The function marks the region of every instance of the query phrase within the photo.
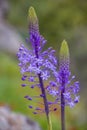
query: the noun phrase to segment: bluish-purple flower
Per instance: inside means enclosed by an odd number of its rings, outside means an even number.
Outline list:
[[[38,106],[38,110],[36,106],[35,108],[31,105],[29,105],[29,108],[32,109],[34,108],[35,112],[33,113],[35,114],[39,112],[46,112],[47,117],[48,119],[48,116],[50,109],[49,101],[48,101],[46,93],[46,89],[45,89],[43,81],[45,82],[46,81],[50,78],[51,74],[55,72],[57,63],[56,58],[54,56],[55,51],[54,50],[53,51],[51,47],[49,48],[45,51],[42,50],[46,42],[46,41],[42,35],[40,35],[38,23],[38,20],[35,12],[33,8],[31,7],[29,10],[29,32],[30,38],[29,36],[29,41],[31,45],[31,49],[27,49],[23,44],[20,46],[19,51],[17,55],[18,56],[20,69],[22,76],[22,80],[27,83],[22,84],[22,87],[24,87],[28,86],[33,89],[35,88],[40,90],[40,95],[33,96],[30,94],[25,96],[25,98],[31,101],[41,98],[43,98],[43,102],[42,105],[44,105],[44,109],[39,108]]]
[[[59,67],[58,72],[55,72],[54,70],[54,74],[55,80],[50,82],[49,87],[48,85],[47,90],[51,96],[52,95],[54,97],[56,97],[55,103],[57,103],[61,104],[62,100],[61,102],[62,98],[61,100],[62,97],[63,99],[64,100],[62,105],[69,105],[70,107],[74,107],[75,104],[79,102],[79,98],[81,97],[78,96],[79,88],[79,81],[77,81],[75,80],[75,76],[72,76],[70,70],[70,64],[69,49],[66,41],[64,40],[62,43],[60,51],[59,60]]]

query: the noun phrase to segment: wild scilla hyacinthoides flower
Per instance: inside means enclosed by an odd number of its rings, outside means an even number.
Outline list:
[[[40,71],[36,73],[38,74],[37,75],[39,80],[41,90],[44,103],[46,115],[47,116],[47,120],[50,120],[48,119],[49,113],[49,107],[48,106],[46,94],[44,86],[43,81],[41,74],[41,70],[39,69],[40,65],[39,64],[41,63],[38,63],[43,61],[40,61],[39,60],[43,60],[41,59],[39,59],[39,52],[40,54],[39,50],[42,49],[40,47],[40,43],[41,45],[44,41],[45,42],[43,38],[42,40],[42,37],[39,32],[38,20],[34,9],[33,7],[30,7],[29,12],[29,28],[30,38],[30,42],[31,42],[33,47],[36,60],[37,60],[39,61],[39,62],[36,62],[35,65],[36,63],[35,67]]]
[[[53,129],[52,128],[49,113],[51,110],[51,105],[47,98],[46,91],[44,84],[44,82],[48,80],[49,79],[52,72],[55,72],[56,67],[55,66],[57,65],[56,58],[54,56],[55,51],[54,50],[53,51],[51,47],[46,50],[47,51],[42,51],[44,44],[45,46],[46,41],[42,35],[41,37],[39,30],[38,19],[36,15],[35,11],[33,7],[30,7],[29,12],[29,17],[28,15],[29,21],[29,39],[28,43],[32,44],[31,45],[31,49],[28,49],[23,46],[25,45],[21,45],[21,46],[17,55],[20,63],[19,64],[22,75],[23,75],[22,78],[23,81],[28,81],[32,83],[32,85],[24,84],[22,84],[22,87],[30,86],[31,89],[35,89],[34,88],[40,89],[41,93],[41,94],[37,96],[33,96],[27,95],[24,97],[30,101],[34,101],[34,100],[42,98],[43,99],[43,103],[41,103],[44,107],[42,110],[39,106],[34,108],[34,106],[30,105],[29,106],[30,109],[34,109],[34,114],[42,113],[45,112],[46,114],[47,119],[49,127],[49,130]],[[56,109],[57,108],[52,109],[55,111]]]
[[[56,99],[54,103],[59,104],[60,104],[61,108],[61,129],[64,130],[65,130],[65,106],[69,105],[70,107],[74,107],[75,104],[79,102],[79,98],[81,97],[78,96],[79,88],[79,82],[77,81],[75,81],[75,76],[72,76],[70,70],[70,58],[68,45],[66,41],[64,40],[62,43],[60,50],[59,57],[59,66],[58,73],[54,72],[56,73],[54,73],[55,81],[51,82],[51,84],[47,89],[49,94],[50,94],[54,97],[56,97]],[[53,84],[55,83],[55,85],[51,85]]]
[[[73,76],[71,77],[70,66],[70,61],[69,50],[67,42],[64,40],[62,43],[60,50],[59,61],[59,81],[61,93],[60,92],[61,96],[60,94],[61,98],[60,97],[61,102],[61,122],[62,130],[65,130],[65,105],[70,105],[68,106],[72,107],[77,103],[79,102],[79,96],[77,96],[77,94],[79,90],[79,82],[77,81],[73,81],[75,80],[75,76]],[[70,76],[71,78],[70,80]]]
[[[70,72],[69,69],[69,63],[70,65],[69,61],[70,63],[69,54],[69,49],[66,41],[63,41],[63,42],[60,49],[59,62],[59,76],[60,84],[61,92],[60,90],[61,94],[60,92],[61,96],[61,100],[60,98],[61,102],[61,129],[64,130],[65,130],[65,99],[64,95],[66,90],[65,91],[66,87],[65,89],[66,85],[66,84],[69,79]]]

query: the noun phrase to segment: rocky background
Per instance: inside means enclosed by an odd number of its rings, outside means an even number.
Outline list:
[[[0,130],[41,130],[38,124],[32,120],[30,118],[18,113],[12,112],[9,107],[5,106],[1,107],[0,108]]]

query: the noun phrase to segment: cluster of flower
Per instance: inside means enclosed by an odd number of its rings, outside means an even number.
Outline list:
[[[61,93],[63,96],[64,100],[64,104],[61,105],[68,105],[71,107],[73,107],[79,100],[79,96],[77,96],[77,94],[79,90],[79,82],[77,81],[75,81],[75,76],[71,76],[71,74],[69,68],[69,61],[70,63],[69,56],[69,50],[66,41],[63,41],[60,51],[59,62],[58,64],[57,61],[56,57],[54,56],[55,52],[51,47],[49,48],[45,51],[42,50],[46,42],[46,40],[40,35],[39,31],[38,20],[35,12],[33,8],[31,7],[29,10],[29,40],[31,44],[31,49],[27,49],[23,44],[20,46],[19,51],[17,55],[20,63],[19,64],[22,75],[23,75],[22,78],[23,81],[27,81],[26,80],[33,83],[30,87],[33,89],[33,88],[37,87],[41,90],[41,94],[37,97],[43,98],[45,108],[44,112],[49,113],[51,105],[61,103]],[[54,102],[48,101],[47,97],[47,93],[55,97],[55,101]],[[29,100],[32,100],[32,97],[27,95],[24,97]],[[47,81],[49,82],[47,86],[45,88],[44,86],[44,82]],[[41,108],[35,108],[36,111],[33,113],[35,114],[39,112],[35,112],[39,110],[41,111]],[[22,84],[22,87],[28,86],[28,84]],[[33,106],[29,105],[29,108],[33,108]],[[52,109],[54,110],[54,111],[58,109],[56,108]],[[59,68],[57,67],[58,65],[59,64]],[[52,77],[52,80],[49,79]]]

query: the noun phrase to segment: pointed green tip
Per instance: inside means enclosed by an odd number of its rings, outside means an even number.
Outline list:
[[[63,41],[60,49],[60,58],[61,56],[64,57],[68,58],[69,56],[69,48],[67,43],[64,39]]]
[[[29,9],[28,14],[29,20],[33,22],[36,21],[37,21],[37,16],[34,8],[31,6]]]
[[[28,11],[28,15],[29,25],[29,31],[32,32],[39,32],[39,28],[38,19],[35,11],[33,7],[30,7]]]

